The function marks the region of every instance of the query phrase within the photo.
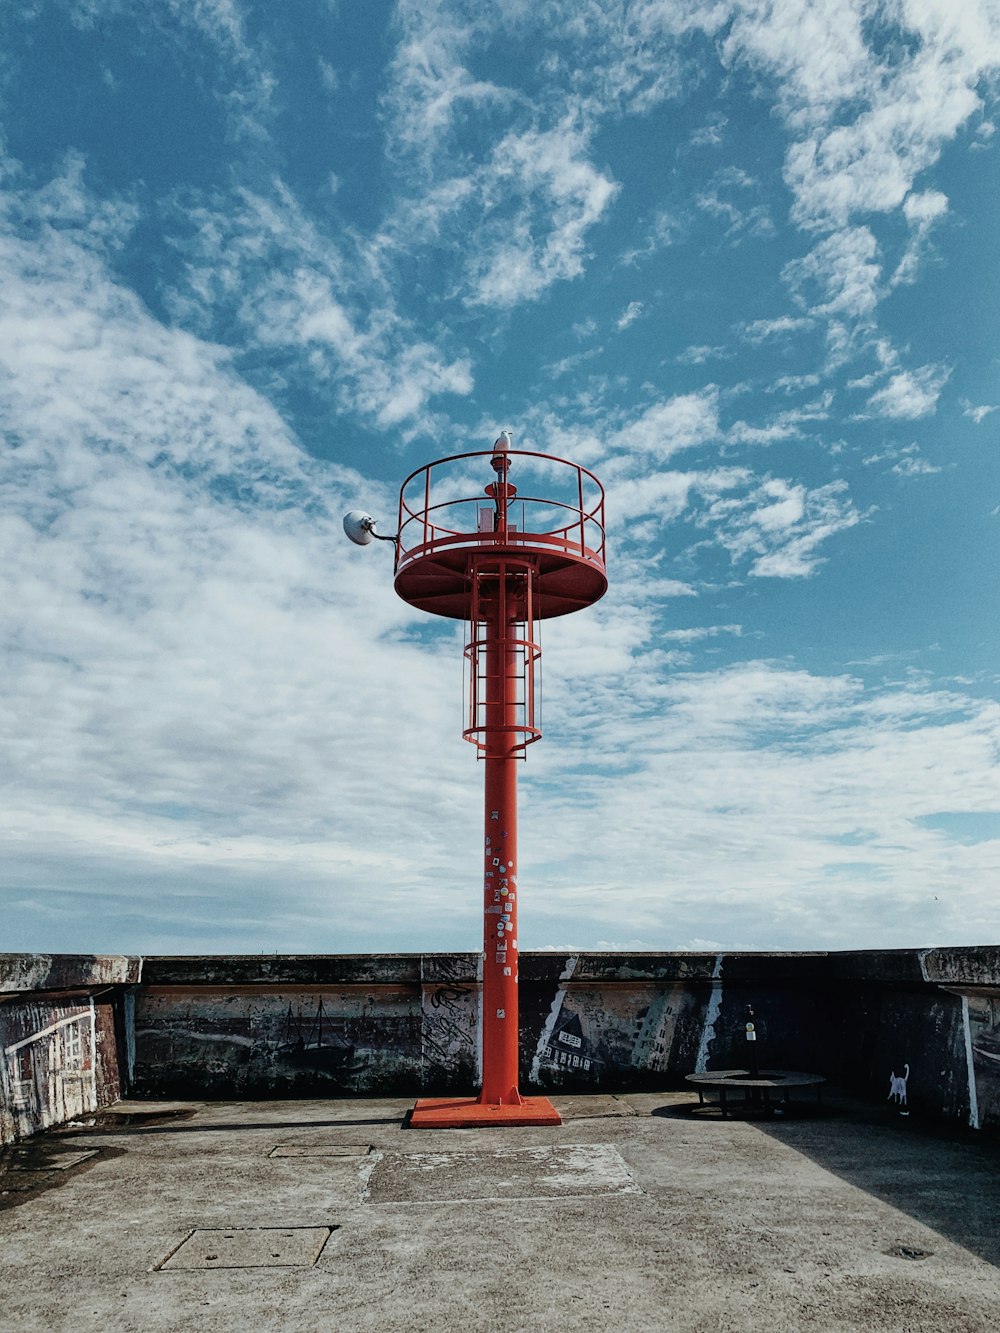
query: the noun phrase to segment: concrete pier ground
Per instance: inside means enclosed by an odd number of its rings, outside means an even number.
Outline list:
[[[0,1328],[10,1333],[164,1333],[473,1330],[729,1330],[750,1333],[779,1330],[934,1330],[940,1333],[985,1333],[1000,1325],[1000,1146],[995,1137],[950,1131],[834,1095],[821,1115],[804,1109],[772,1118],[722,1119],[686,1092],[555,1097],[565,1122],[558,1128],[416,1131],[405,1126],[410,1099],[158,1103],[131,1101],[0,1152]]]

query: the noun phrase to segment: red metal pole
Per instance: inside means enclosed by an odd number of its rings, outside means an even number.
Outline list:
[[[501,567],[495,609],[486,624],[486,736],[485,765],[483,1030],[482,1039],[483,1082],[480,1103],[493,1105],[521,1105],[518,1084],[517,802],[516,711],[517,647],[512,641],[515,629],[506,572]]]
[[[509,461],[505,451],[496,448],[491,462],[498,480],[485,489],[496,505],[492,551],[485,545],[469,557],[468,573],[472,588],[471,688],[473,736],[480,730],[476,713],[479,643],[485,656],[482,744],[485,765],[484,911],[482,1059],[482,1088],[478,1099],[420,1098],[409,1120],[414,1128],[507,1124],[558,1125],[561,1117],[546,1097],[521,1097],[518,1089],[519,1052],[517,898],[517,757],[526,742],[526,719],[519,719],[519,709],[530,701],[519,699],[519,683],[524,669],[530,678],[536,648],[518,632],[521,621],[533,625],[533,565],[524,559],[509,559],[503,552],[509,541],[508,505],[517,492],[507,481]],[[477,642],[480,624],[484,638]]]

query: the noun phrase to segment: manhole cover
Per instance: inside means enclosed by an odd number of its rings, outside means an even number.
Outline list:
[[[226,1268],[309,1267],[315,1264],[335,1227],[255,1228],[197,1228],[155,1267],[160,1270],[206,1270]]]
[[[913,1247],[904,1245],[897,1245],[885,1252],[892,1257],[898,1257],[910,1260],[917,1260],[924,1259],[931,1256],[933,1251],[917,1247]]]
[[[609,1145],[587,1144],[470,1152],[444,1151],[385,1155],[374,1169],[368,1195],[372,1202],[414,1202],[524,1199],[532,1201],[586,1195],[642,1194],[618,1151]]]
[[[329,1157],[367,1157],[373,1150],[371,1145],[276,1145],[267,1156],[274,1158]]]

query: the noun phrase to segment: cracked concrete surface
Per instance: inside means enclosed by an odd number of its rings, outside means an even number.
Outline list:
[[[691,1333],[932,1329],[947,1333],[987,1333],[1000,1319],[1000,1147],[996,1140],[946,1132],[836,1097],[825,1114],[723,1121],[684,1093],[558,1098],[563,1127],[415,1131],[404,1127],[410,1102],[399,1099],[118,1105],[111,1113],[0,1154],[0,1209],[0,1328],[11,1333],[188,1333],[466,1330],[685,1330]],[[266,1228],[331,1233],[311,1263],[267,1266]],[[253,1263],[222,1267],[221,1249],[208,1268],[158,1267],[197,1232],[222,1236],[227,1260],[250,1253]]]

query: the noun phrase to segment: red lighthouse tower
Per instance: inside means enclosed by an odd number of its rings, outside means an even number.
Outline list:
[[[538,622],[588,607],[606,592],[603,487],[587,469],[549,455],[511,449],[510,432],[504,431],[490,452],[467,453],[440,459],[414,472],[401,486],[394,585],[401,598],[420,610],[467,622],[468,715],[463,737],[476,746],[485,765],[482,1089],[478,1097],[418,1100],[410,1121],[414,1127],[561,1123],[548,1098],[521,1096],[518,1086],[518,938],[517,769],[528,745],[541,738],[538,678],[541,652]],[[475,473],[489,466],[495,476],[483,490],[476,489]]]

